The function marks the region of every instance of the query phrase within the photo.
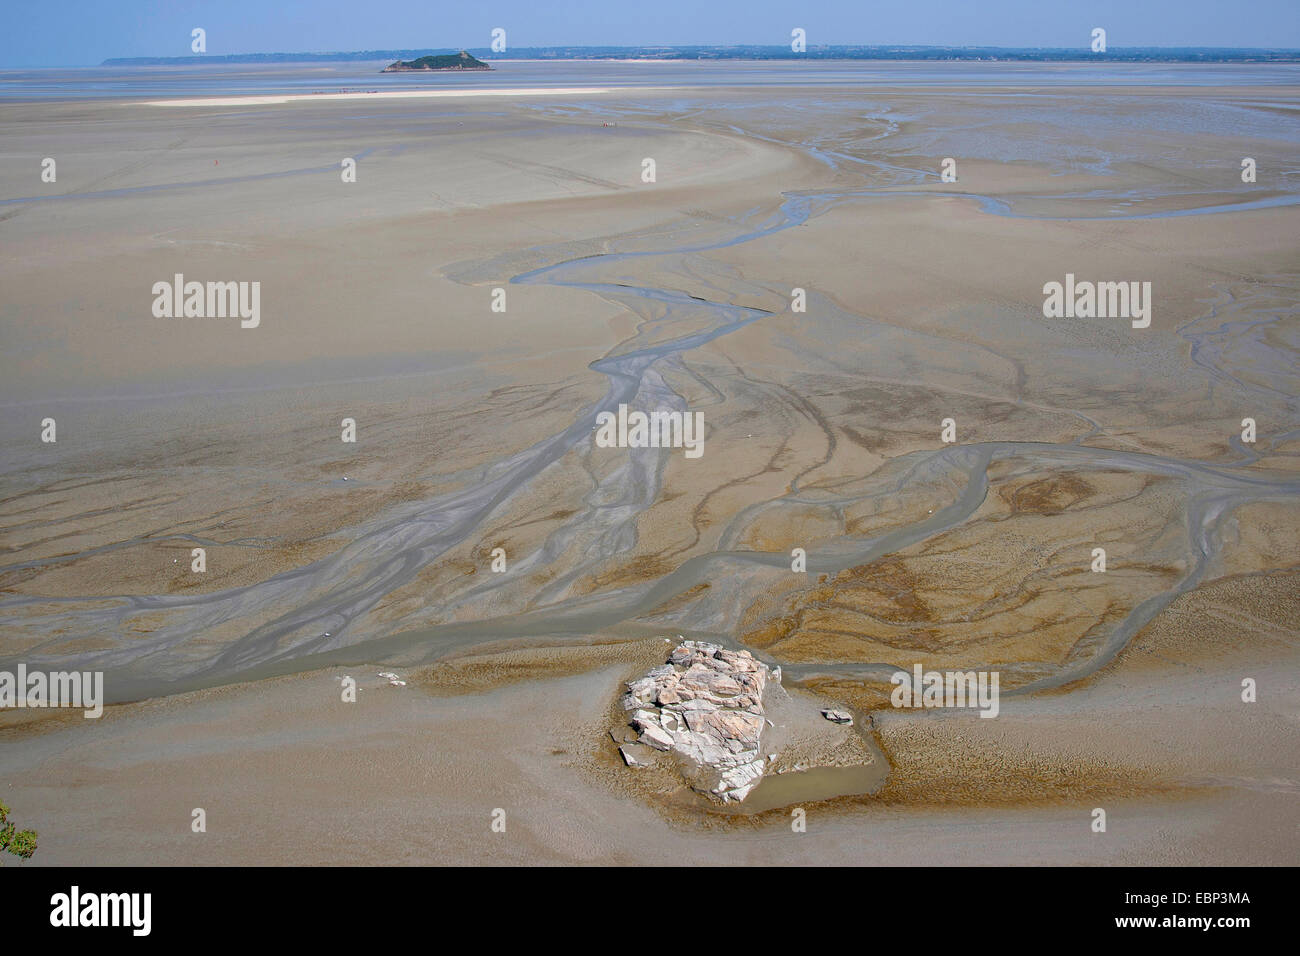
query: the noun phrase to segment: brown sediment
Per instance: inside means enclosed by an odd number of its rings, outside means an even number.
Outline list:
[[[656,580],[674,570],[675,566],[663,556],[655,554],[646,554],[620,562],[608,571],[591,577],[584,581],[576,593],[591,593],[610,588]]]
[[[797,579],[758,597],[742,616],[742,641],[789,663],[895,663],[943,665],[1035,663],[1047,667],[1059,666],[1103,621],[1116,619],[1146,596],[1171,587],[1180,573],[1180,554],[1164,542],[1176,517],[1165,489],[1169,482],[1142,475],[1056,472],[1046,475],[1002,475],[1007,466],[990,468],[991,493],[971,521],[869,563],[848,568],[810,586]],[[1105,543],[1111,551],[1107,574],[1091,572],[1092,545]],[[1129,531],[1122,549],[1113,544],[1110,528],[1123,526]],[[1151,560],[1164,551],[1168,561]],[[1138,541],[1149,545],[1135,554]]]
[[[1073,505],[1088,499],[1094,492],[1093,486],[1077,475],[1064,474],[1031,481],[1014,488],[1000,487],[997,492],[1011,506],[1011,513],[1060,514]]]
[[[1099,755],[1074,756],[1046,742],[1033,750],[1003,747],[977,736],[972,737],[942,721],[928,727],[925,720],[900,720],[884,723],[880,731],[882,746],[889,757],[891,770],[884,787],[873,799],[885,806],[930,807],[960,806],[979,807],[1048,805],[1075,801],[1120,800],[1188,794],[1199,790],[1173,780],[1167,768],[1129,763]]]
[[[517,683],[551,679],[585,673],[614,665],[626,665],[630,670],[656,659],[666,646],[661,637],[631,641],[597,641],[589,644],[549,645],[493,651],[489,649],[460,654],[414,672],[409,677],[410,683],[436,695],[474,694]]]
[[[866,800],[843,799],[839,803],[908,808],[1044,806],[1093,801],[1146,799],[1184,800],[1232,785],[1208,779],[1196,783],[1188,762],[1172,755],[1144,757],[1140,739],[1120,750],[1100,740],[1090,745],[1086,721],[1073,730],[1048,714],[1082,689],[1119,676],[1221,666],[1248,645],[1253,655],[1294,656],[1300,652],[1300,635],[1294,624],[1300,617],[1299,573],[1292,571],[1218,579],[1176,599],[1168,610],[1149,624],[1109,667],[1069,686],[1037,693],[1024,704],[1043,713],[1036,719],[1043,725],[1033,738],[1034,717],[1014,732],[1027,741],[1018,746],[995,739],[999,717],[985,725],[981,718],[961,722],[945,712],[895,711],[890,700],[892,686],[881,682],[818,679],[807,682],[811,689],[846,706],[875,714],[876,736],[889,759],[890,773],[883,788]],[[1110,737],[1123,732],[1118,725],[1105,728]],[[1155,697],[1167,707],[1174,703],[1166,698]],[[1255,673],[1248,664],[1241,673]]]

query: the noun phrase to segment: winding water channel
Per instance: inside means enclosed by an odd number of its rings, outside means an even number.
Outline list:
[[[567,585],[636,545],[635,521],[657,501],[667,450],[628,450],[626,463],[610,473],[537,554],[512,556],[513,567],[523,572],[581,542],[584,558],[532,599],[533,610],[491,619],[445,624],[359,641],[353,630],[383,600],[453,548],[481,533],[484,521],[561,458],[590,442],[597,415],[621,405],[686,408],[662,377],[664,366],[690,351],[769,316],[761,310],[699,299],[678,290],[595,281],[590,274],[613,263],[694,254],[752,242],[799,225],[841,204],[934,195],[914,190],[865,189],[852,191],[787,195],[773,216],[726,239],[652,251],[616,252],[562,261],[513,276],[514,284],[563,286],[587,291],[635,310],[651,301],[661,316],[643,323],[642,332],[681,323],[691,331],[649,344],[632,343],[589,364],[608,379],[605,397],[576,415],[568,427],[484,468],[482,480],[449,494],[402,506],[361,528],[355,539],[330,556],[250,585],[207,594],[67,598],[13,597],[0,601],[0,609],[49,608],[22,618],[25,630],[60,635],[22,655],[28,667],[104,670],[110,700],[133,699],[340,662],[375,660],[394,655],[427,660],[483,641],[635,629],[637,619],[703,583],[725,580],[744,567],[788,568],[789,555],[727,548],[689,558],[659,580],[579,597],[566,596]],[[1114,658],[1141,628],[1181,594],[1198,586],[1220,547],[1220,525],[1244,502],[1290,499],[1300,493],[1300,481],[1247,469],[1257,456],[1238,445],[1242,460],[1218,464],[1086,446],[1075,443],[995,442],[944,446],[895,459],[892,481],[958,474],[965,488],[924,519],[872,537],[840,539],[833,546],[809,551],[808,571],[831,572],[866,564],[967,522],[985,500],[993,463],[1017,459],[1045,469],[1129,471],[1177,479],[1186,490],[1186,570],[1170,588],[1137,604],[1099,643],[1094,653],[1020,688],[1018,692],[1061,686],[1093,672]],[[124,634],[131,616],[161,613],[162,623],[146,637],[122,641],[107,649],[71,656],[56,651],[68,634]],[[275,615],[205,659],[185,647],[220,624]],[[827,674],[881,678],[906,662],[882,661],[874,664],[785,666],[795,679]],[[1016,217],[1015,204],[991,197],[963,193],[987,214]],[[1205,209],[1107,216],[1116,219],[1205,214],[1248,207],[1219,205]],[[465,601],[508,583],[509,576],[486,575],[462,594]],[[753,516],[746,508],[720,536],[725,546]],[[763,507],[796,506],[802,501],[797,485],[786,496]],[[1297,196],[1248,204],[1251,209],[1295,201]],[[734,643],[734,633],[708,631],[713,638]],[[1274,446],[1298,434],[1293,431],[1272,438]]]

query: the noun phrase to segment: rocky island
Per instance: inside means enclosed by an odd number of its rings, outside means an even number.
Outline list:
[[[745,651],[733,652],[714,644],[687,640],[673,651],[668,662],[629,684],[623,703],[623,711],[631,711],[631,723],[641,733],[636,743],[619,748],[629,766],[643,765],[645,748],[674,752],[681,757],[693,787],[727,801],[741,801],[761,780],[766,764],[760,752],[760,737],[765,721],[762,697],[770,677],[780,682],[779,669],[775,674]]]
[[[666,662],[625,683],[626,691],[610,710],[617,724],[609,733],[625,766],[657,776],[646,782],[648,793],[672,792],[671,778],[719,804],[735,806],[748,799],[760,803],[756,811],[796,803],[874,792],[885,780],[887,768],[868,736],[857,731],[852,713],[824,706],[815,695],[783,685],[780,667],[770,667],[747,651],[728,649],[718,644],[679,637]],[[769,777],[779,781],[766,786],[765,796],[753,797],[754,791]]]
[[[411,61],[397,61],[382,70],[382,73],[418,71],[492,70],[490,66],[462,50],[458,54],[436,55],[427,55]]]

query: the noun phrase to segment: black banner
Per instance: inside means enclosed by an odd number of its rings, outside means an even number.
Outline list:
[[[524,934],[561,923],[565,936],[589,933],[615,941],[633,919],[654,939],[656,922],[696,924],[696,931],[720,931],[725,910],[802,927],[817,937],[856,937],[865,946],[885,927],[911,926],[910,935],[932,931],[949,946],[964,938],[1012,937],[1028,932],[1055,932],[1061,940],[1125,939],[1143,943],[1203,939],[1227,945],[1261,931],[1283,932],[1290,921],[1281,912],[1293,871],[1272,869],[880,869],[857,872],[833,868],[775,873],[768,868],[660,870],[642,867],[612,875],[581,867],[547,870],[466,868],[436,873],[414,869],[49,869],[11,866],[0,870],[0,906],[9,938],[28,940],[34,934],[92,940],[193,942],[211,932],[282,930],[298,940],[344,941],[360,930],[398,939],[425,937],[439,922],[483,918],[493,934],[513,928]],[[860,913],[862,925],[849,924]]]

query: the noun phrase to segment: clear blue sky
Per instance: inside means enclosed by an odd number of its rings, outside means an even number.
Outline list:
[[[190,55],[191,28],[207,30],[207,54],[488,46],[492,27],[505,27],[510,46],[700,44],[786,44],[795,25],[806,29],[809,43],[1086,47],[1092,27],[1105,27],[1109,46],[1200,46],[1300,48],[1300,0],[501,0],[283,0],[5,0],[0,17],[0,68],[94,65],[109,57]]]

